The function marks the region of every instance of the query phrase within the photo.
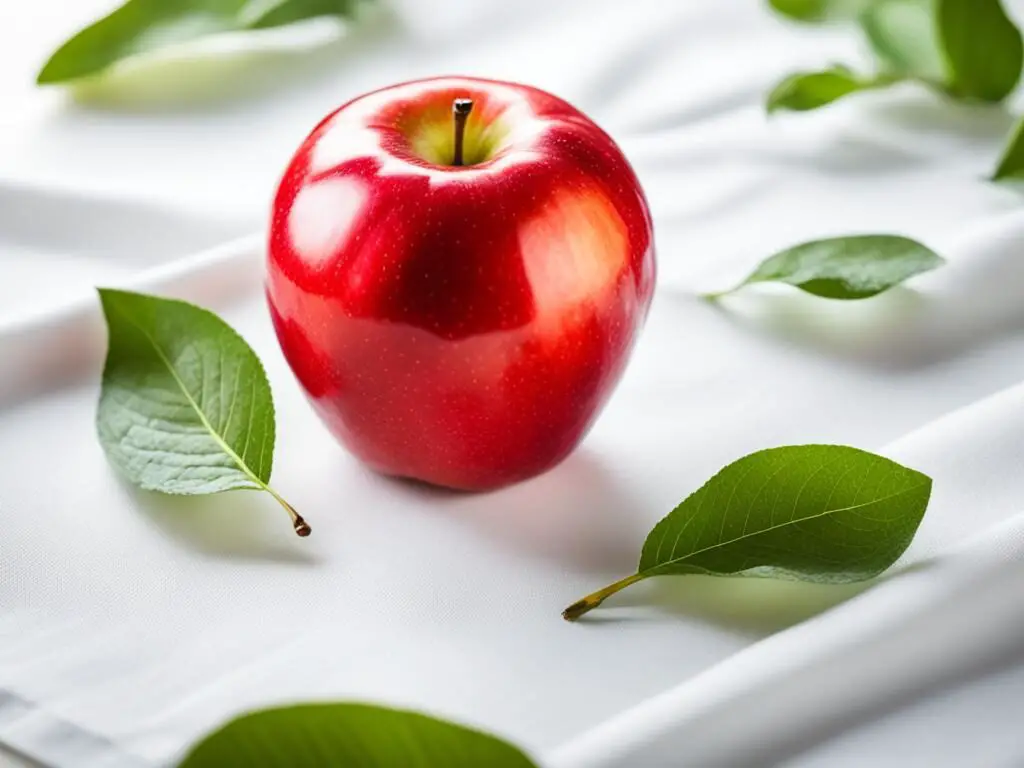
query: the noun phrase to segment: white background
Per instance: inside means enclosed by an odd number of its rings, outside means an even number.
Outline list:
[[[51,48],[110,4],[37,0],[0,8],[0,656],[0,740],[53,766],[150,765],[170,760],[196,735],[239,708],[295,698],[370,698],[429,709],[503,733],[553,765],[1020,765],[1024,613],[1019,503],[1024,488],[1024,276],[1024,195],[985,181],[1013,118],[1002,109],[955,106],[911,87],[851,100],[821,113],[765,119],[760,103],[771,84],[793,69],[865,60],[855,33],[787,26],[753,0],[494,2],[396,0],[353,38],[322,24],[264,37],[254,49],[228,42],[147,63],[74,93],[35,89],[31,79]],[[192,254],[261,229],[275,178],[295,145],[327,110],[366,89],[413,77],[452,72],[528,81],[571,100],[616,136],[641,177],[655,214],[660,276],[652,317],[622,386],[579,452],[548,476],[489,497],[418,493],[370,476],[335,446],[308,411],[276,349],[259,295],[258,237],[193,259]],[[842,443],[883,452],[935,477],[932,508],[904,565],[920,564],[832,610],[855,591],[692,579],[640,586],[586,624],[567,626],[557,616],[564,603],[631,570],[648,527],[723,464],[760,447],[809,441]],[[113,478],[93,437],[91,421],[103,337],[95,313],[53,314],[98,283],[126,282],[160,264],[171,271],[147,284],[214,306],[246,336],[267,363],[281,416],[275,482],[317,528],[309,543],[294,542],[273,502],[246,494],[179,504],[133,493]],[[694,299],[694,292],[728,285],[771,251],[818,235],[886,230],[919,238],[951,260],[946,268],[870,302],[838,304],[782,291],[753,291],[717,308]]]

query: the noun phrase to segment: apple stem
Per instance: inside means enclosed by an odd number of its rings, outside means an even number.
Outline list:
[[[473,107],[473,101],[468,98],[457,98],[453,101],[454,135],[454,147],[453,166],[464,166],[463,155],[464,136],[467,119],[471,112]]]

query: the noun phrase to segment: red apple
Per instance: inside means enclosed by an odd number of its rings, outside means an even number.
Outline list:
[[[566,457],[585,435],[618,381],[648,312],[656,275],[651,216],[636,176],[614,141],[587,117],[561,99],[529,86],[472,78],[442,78],[400,84],[356,98],[326,117],[299,147],[276,190],[269,240],[267,296],[282,351],[318,413],[337,438],[367,465],[383,473],[461,489],[489,489],[540,474]]]

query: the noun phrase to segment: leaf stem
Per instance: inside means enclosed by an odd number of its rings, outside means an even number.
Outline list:
[[[309,536],[311,532],[311,528],[302,516],[281,496],[271,487],[266,484],[262,484],[266,491],[284,508],[291,518],[294,530],[298,536],[303,537]]]
[[[726,290],[699,294],[699,298],[709,302],[714,302],[727,295],[731,294],[736,289],[728,289]]]
[[[722,298],[733,294],[755,281],[748,277],[748,278],[724,290],[709,292],[698,294],[698,297],[709,302],[715,302]]]
[[[567,621],[576,621],[590,611],[599,606],[609,597],[625,588],[646,578],[646,574],[638,572],[626,577],[590,594],[567,607],[562,613],[562,617]]]

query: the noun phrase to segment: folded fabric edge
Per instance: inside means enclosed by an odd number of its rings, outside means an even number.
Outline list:
[[[847,603],[760,642],[691,679],[615,717],[551,752],[544,764],[550,768],[622,768],[639,765],[661,765],[670,757],[706,767],[777,763],[818,732],[832,732],[838,722],[866,715],[889,700],[923,688],[929,682],[954,680],[958,673],[1023,646],[1024,607],[1018,598],[1024,589],[1024,517],[1023,513],[933,564],[900,573]],[[942,647],[920,645],[921,638],[941,639]],[[934,568],[942,568],[944,578],[936,584]]]
[[[15,753],[41,766],[79,766],[83,768],[151,768],[152,763],[128,752],[110,740],[54,715],[8,690],[0,688],[0,742]]]
[[[102,316],[99,303],[94,292],[88,292],[62,306],[0,325],[0,359],[16,360],[18,365],[6,371],[0,382],[0,407],[25,397],[41,386],[52,387],[54,382],[62,383],[88,369],[99,365],[102,359]],[[110,286],[143,292],[155,292],[204,304],[219,303],[252,289],[263,277],[260,269],[245,269],[251,262],[254,266],[263,252],[262,235],[252,234],[141,272],[129,280]]]
[[[706,766],[738,764],[741,745],[767,747],[808,733],[809,721],[835,719],[837,689],[822,684],[830,673],[829,665],[867,666],[893,633],[924,627],[931,622],[948,622],[945,629],[928,629],[923,637],[957,636],[975,623],[950,607],[951,600],[960,596],[966,612],[992,606],[998,621],[1013,629],[966,636],[960,658],[964,663],[999,652],[1007,638],[1019,638],[1024,608],[1014,596],[1024,589],[1024,514],[1019,514],[959,546],[915,564],[898,563],[885,581],[843,604],[759,642],[694,677],[614,717],[553,750],[545,764],[553,768],[613,768],[643,764],[672,749],[675,757]],[[1024,400],[1023,383],[1006,388],[930,421],[889,444],[881,452],[898,460],[916,453],[915,446],[930,446],[933,431],[945,431],[977,420],[985,422]],[[813,695],[806,705],[810,720],[788,714],[791,724],[781,717],[776,693],[784,687],[813,677]],[[887,688],[872,693],[875,701],[891,698],[920,682],[922,664],[933,660],[910,656],[905,667],[893,669],[886,677]],[[753,698],[763,711],[749,713],[752,720],[778,723],[776,731],[768,733],[762,725],[757,736],[744,743],[738,712]],[[711,735],[725,720],[736,726],[724,751],[699,752],[699,744],[711,745]],[[954,673],[949,660],[955,653],[952,642],[945,642],[943,664],[938,669],[928,666],[933,678],[942,679]],[[942,586],[924,583],[936,567],[946,576]],[[890,593],[888,615],[877,616],[879,599]],[[993,625],[991,616],[979,616],[980,626]],[[909,603],[895,599],[901,591],[913,599]]]

